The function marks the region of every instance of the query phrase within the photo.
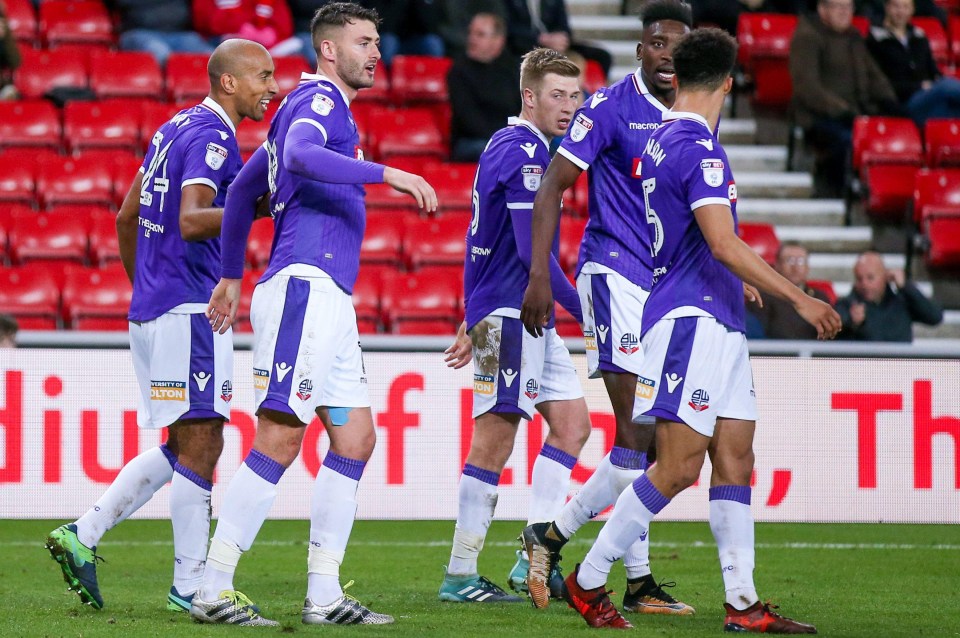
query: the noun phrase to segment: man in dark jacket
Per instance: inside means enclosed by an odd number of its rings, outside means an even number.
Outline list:
[[[120,17],[120,28],[119,47],[124,50],[144,51],[153,55],[162,67],[171,53],[175,52],[212,54],[214,46],[195,31],[191,19],[191,4],[189,0],[113,0],[112,4],[118,10]]]
[[[839,337],[843,339],[869,341],[913,342],[912,322],[917,321],[929,325],[938,325],[943,319],[943,309],[934,301],[926,298],[913,283],[906,281],[903,272],[899,270],[886,270],[880,253],[868,251],[860,255],[854,268],[855,284],[851,294],[837,301],[836,308],[841,317],[843,327]]]
[[[791,43],[789,66],[793,85],[793,111],[796,123],[805,129],[807,141],[815,148],[817,159],[815,171],[816,185],[821,196],[838,197],[842,192],[847,154],[851,144],[853,118],[858,115],[902,114],[890,84],[870,55],[862,37],[852,25],[853,0],[819,0],[816,14],[801,18]]]
[[[817,339],[817,330],[804,320],[797,312],[791,304],[773,296],[766,296],[763,300],[763,307],[758,307],[754,304],[747,304],[748,311],[758,319],[765,337],[772,339],[811,340]],[[809,273],[809,257],[807,249],[797,242],[783,242],[778,250],[775,268],[779,273],[810,296],[830,304],[825,292],[808,285],[807,281]]]
[[[606,77],[609,73],[612,62],[611,54],[603,49],[573,41],[566,8],[564,0],[506,0],[509,47],[514,55],[522,55],[536,47],[547,47],[566,54],[569,50],[576,51],[588,60],[593,60],[600,64]]]
[[[470,22],[465,55],[455,61],[448,74],[448,83],[452,113],[451,123],[452,157],[454,161],[476,162],[491,135],[504,126],[508,118],[514,115],[521,100],[519,85],[519,61],[506,50],[506,24],[500,16],[479,12]]]

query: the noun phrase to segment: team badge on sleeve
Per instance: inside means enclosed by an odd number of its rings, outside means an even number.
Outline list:
[[[594,121],[582,113],[581,113],[576,116],[573,126],[571,127],[570,134],[571,139],[575,142],[581,141],[594,126]]]
[[[205,163],[212,169],[215,170],[219,170],[222,166],[227,157],[228,153],[227,149],[222,146],[211,142],[206,145]]]
[[[540,188],[543,169],[540,165],[523,165],[521,171],[523,178],[523,182],[524,186],[528,191],[535,192]]]
[[[700,162],[700,166],[703,173],[703,179],[708,186],[717,187],[724,183],[724,174],[723,176],[724,166],[722,160],[716,159],[705,159]]]
[[[328,96],[318,93],[312,98],[311,109],[318,114],[322,116],[328,115],[333,109],[335,105],[334,101]]]

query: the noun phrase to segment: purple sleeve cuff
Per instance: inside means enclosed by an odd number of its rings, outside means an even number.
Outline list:
[[[256,206],[258,198],[268,192],[268,156],[265,148],[261,146],[241,169],[233,183],[229,187],[225,204],[221,232],[221,278],[238,279],[242,278],[248,236],[256,214]]]
[[[383,183],[384,165],[355,159],[325,148],[326,139],[321,131],[313,126],[301,125],[289,128],[284,142],[283,159],[284,166],[293,173],[314,181],[330,183],[355,184]]]

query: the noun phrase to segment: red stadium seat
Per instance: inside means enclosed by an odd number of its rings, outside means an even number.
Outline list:
[[[446,77],[452,63],[451,58],[413,55],[398,55],[393,58],[391,69],[391,94],[394,102],[400,104],[416,102],[443,102],[449,100]]]
[[[917,175],[916,186],[913,199],[914,219],[925,239],[927,265],[932,268],[954,268],[960,266],[960,169],[921,170]]]
[[[121,264],[117,263],[102,269],[88,268],[73,266],[66,270],[63,291],[63,313],[66,325],[78,330],[128,330],[127,318],[132,292],[132,286]]]
[[[275,78],[278,84],[279,91],[274,100],[278,101],[294,90],[300,83],[302,73],[313,71],[302,56],[297,55],[293,56],[288,56],[274,57],[275,71]]]
[[[369,184],[365,186],[366,194],[365,202],[368,210],[379,209],[399,209],[417,210],[416,200],[408,194],[398,192],[387,184],[379,183],[381,184]]]
[[[855,118],[853,130],[852,165],[855,174],[864,188],[862,193],[866,212],[872,216],[884,218],[896,218],[904,212],[909,202],[914,189],[913,178],[923,159],[923,148],[919,133],[911,120],[905,118],[867,117]]]
[[[26,99],[42,98],[51,89],[59,87],[88,87],[88,72],[85,64],[81,59],[59,56],[54,52],[25,49],[21,51],[22,62],[14,75],[15,86],[22,97]]]
[[[0,269],[4,263],[9,262],[8,243],[8,237],[16,217],[23,214],[34,214],[33,209],[28,206],[20,204],[3,204],[0,208]]]
[[[583,89],[592,94],[607,84],[607,79],[600,64],[594,60],[586,60],[586,65],[583,82]]]
[[[429,107],[433,112],[436,121],[443,137],[444,144],[449,146],[451,137],[451,130],[452,108],[450,102],[442,102],[430,104]]]
[[[948,21],[949,31],[949,37],[951,45],[952,62],[954,66],[960,66],[960,15],[955,14],[950,16]]]
[[[17,319],[21,329],[29,330],[48,329],[56,329],[58,324],[60,297],[60,291],[55,278],[50,270],[34,264],[28,267],[14,268],[0,268],[0,312],[11,314]]]
[[[257,219],[252,225],[250,233],[247,240],[246,261],[251,268],[261,270],[265,268],[269,260],[274,233],[274,226],[273,219]]]
[[[743,12],[739,15],[737,35],[740,46],[738,56],[741,67],[747,75],[754,79],[754,103],[770,106],[783,107],[788,104],[792,95],[792,85],[788,67],[790,43],[799,18],[793,15]]]
[[[861,36],[865,38],[868,36],[871,24],[869,18],[865,16],[854,16],[852,20],[852,26],[857,29]]]
[[[559,229],[559,263],[565,272],[572,273],[576,267],[583,235],[587,220],[585,219],[566,217],[561,219]]]
[[[64,137],[68,151],[73,152],[88,148],[120,148],[136,151],[140,144],[140,113],[124,102],[103,101],[93,102],[71,101],[64,107]]]
[[[36,40],[37,34],[37,19],[33,3],[29,0],[5,0],[6,8],[6,14],[8,25],[18,41],[27,44],[32,43]]]
[[[836,304],[837,296],[831,281],[827,280],[808,280],[807,284],[809,287],[822,292],[826,295],[828,302],[832,305]]]
[[[477,169],[477,163],[438,163],[424,166],[417,171],[434,187],[437,195],[439,209],[444,212],[472,212],[473,187]]]
[[[95,204],[110,205],[113,201],[112,167],[80,158],[63,157],[57,160],[40,164],[37,168],[36,187],[41,206],[48,208],[61,204]]]
[[[864,203],[865,209],[871,216],[899,221],[907,209],[914,187],[918,166],[906,164],[878,164],[864,167],[861,172],[861,178],[865,184]]]
[[[390,286],[396,271],[392,266],[370,266],[365,264],[360,267],[359,274],[352,293],[352,299],[357,317],[358,328],[361,334],[373,334],[379,331],[381,316],[381,296],[384,289]]]
[[[934,168],[952,166],[960,166],[960,119],[931,119],[926,121],[924,138],[926,143],[926,162],[928,166]]]
[[[763,223],[751,223],[741,222],[738,226],[738,233],[742,240],[746,243],[769,264],[773,265],[775,262],[780,243],[776,235],[774,228],[771,224]]]
[[[112,44],[114,40],[112,23],[103,3],[95,1],[53,0],[44,0],[39,7],[39,30],[41,39],[49,45],[60,43],[89,43]]]
[[[22,146],[59,148],[61,141],[61,133],[60,114],[53,104],[44,100],[25,100],[21,101],[0,101],[0,147]]]
[[[30,161],[25,162],[20,158],[8,151],[0,154],[0,203],[19,203],[32,206],[36,197],[35,174],[34,165]]]
[[[178,105],[150,100],[144,100],[139,104],[140,122],[140,130],[141,150],[145,152],[151,141],[155,132],[181,110]]]
[[[462,284],[462,275],[458,269],[430,268],[414,273],[396,276],[389,288],[383,291],[382,302],[384,313],[388,320],[391,332],[399,334],[419,334],[436,333],[453,334],[461,314],[460,303]]]
[[[102,53],[90,56],[90,87],[102,99],[114,97],[140,97],[162,99],[163,93],[163,79],[159,65],[150,53],[124,51]]]
[[[399,264],[402,251],[404,229],[407,212],[402,209],[369,213],[367,217],[366,229],[362,240],[360,258],[362,264],[388,264],[395,267]],[[409,216],[415,217],[414,213]]]
[[[64,215],[30,211],[16,214],[12,217],[9,230],[10,252],[11,261],[18,266],[33,261],[60,261],[83,263],[87,258],[88,248],[89,215],[81,214]]]
[[[369,146],[376,149],[375,154],[380,161],[397,154],[415,154],[430,155],[443,159],[448,155],[448,149],[443,140],[443,136],[432,110],[422,107],[393,110],[381,110],[368,122],[369,130]]]
[[[932,268],[953,268],[960,267],[960,216],[955,217],[934,217],[928,220],[926,230],[929,246],[926,256],[926,264]]]
[[[559,336],[567,338],[583,338],[583,333],[580,325],[573,316],[568,313],[561,305],[555,304],[555,328]]]
[[[268,116],[261,121],[257,122],[248,118],[243,120],[237,128],[236,136],[241,153],[249,153],[251,154],[265,142],[269,131],[272,114],[268,112]]]
[[[168,57],[165,67],[166,91],[169,100],[174,102],[187,101],[200,101],[209,93],[209,82],[207,70],[208,55],[199,53],[178,53],[174,52]]]
[[[89,213],[90,219],[89,244],[89,256],[91,264],[96,267],[103,267],[112,262],[120,259],[119,242],[116,225],[116,215],[107,208],[96,208]],[[70,214],[68,207],[58,207],[55,212],[59,215]]]
[[[390,77],[386,67],[381,60],[376,67],[374,77],[374,84],[372,87],[360,90],[355,99],[356,102],[386,103],[390,93]]]
[[[932,17],[914,17],[911,21],[912,24],[924,31],[929,41],[932,54],[937,64],[941,69],[945,67],[950,63],[951,55],[950,43],[945,30],[938,18]]]
[[[418,269],[424,266],[435,265],[462,265],[464,261],[465,236],[469,226],[469,216],[452,215],[433,219],[425,219],[412,216],[405,218],[404,223],[403,249],[406,262],[411,269]]]

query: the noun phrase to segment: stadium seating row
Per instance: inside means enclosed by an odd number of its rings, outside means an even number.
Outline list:
[[[5,0],[6,10],[11,30],[19,41],[30,44],[38,42],[51,46],[64,43],[86,43],[107,45],[114,43],[114,30],[111,18],[103,3],[95,0],[78,1],[74,0],[44,0],[39,7],[39,11],[35,13],[32,0]]]

